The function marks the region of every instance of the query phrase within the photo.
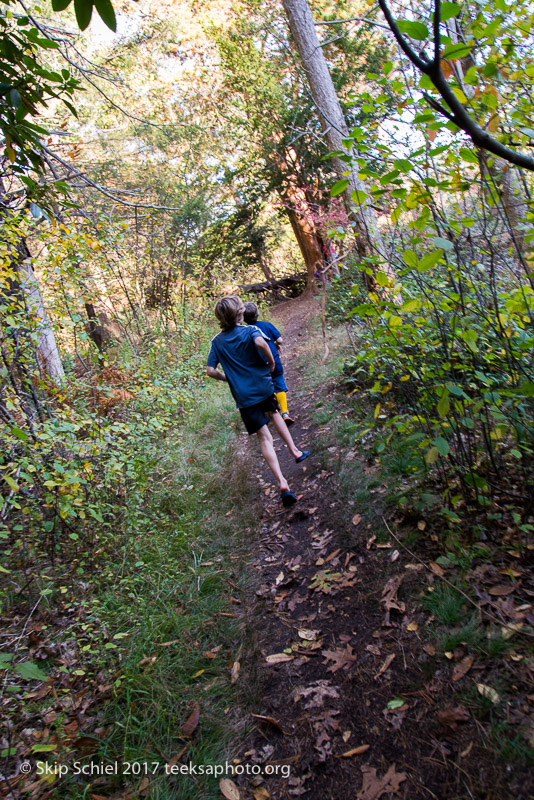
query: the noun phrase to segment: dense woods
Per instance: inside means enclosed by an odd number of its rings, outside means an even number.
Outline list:
[[[455,603],[433,585],[420,603],[436,625],[455,626],[444,656],[464,665],[482,652],[496,670],[477,682],[486,758],[523,781],[533,757],[532,679],[534,506],[534,154],[534,12],[527,0],[436,0],[425,2],[269,0],[3,0],[0,4],[0,572],[2,601],[0,779],[2,796],[16,798],[240,797],[238,788],[190,779],[177,789],[142,773],[105,783],[24,774],[20,764],[67,764],[68,758],[179,762],[182,745],[200,762],[217,761],[240,726],[228,733],[228,692],[238,683],[239,656],[219,666],[218,648],[239,640],[234,611],[243,599],[234,583],[246,560],[239,549],[258,532],[258,498],[225,397],[205,384],[205,358],[215,330],[212,308],[219,295],[237,293],[262,307],[299,296],[288,316],[297,321],[301,302],[315,302],[318,322],[305,334],[321,342],[307,369],[333,365],[323,388],[338,393],[329,421],[343,419],[329,450],[356,453],[360,478],[339,466],[348,498],[364,506],[349,525],[375,503],[364,476],[373,469],[386,495],[369,527],[379,543],[394,526],[456,599],[455,588],[468,602],[449,621],[442,607]],[[335,797],[396,797],[401,783],[366,789],[364,784]],[[212,729],[196,742],[199,704],[207,703]],[[290,797],[300,792],[261,794],[258,784],[241,797]],[[491,778],[477,785],[478,797],[490,798]],[[469,638],[476,628],[479,652]]]

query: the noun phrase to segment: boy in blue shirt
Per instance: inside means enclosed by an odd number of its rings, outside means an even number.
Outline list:
[[[294,421],[291,417],[288,411],[287,398],[286,393],[288,389],[285,379],[283,367],[280,355],[280,351],[283,340],[279,331],[272,323],[258,320],[258,307],[254,302],[245,303],[244,320],[248,325],[254,325],[259,328],[267,340],[275,362],[275,369],[272,375],[276,399],[277,399],[281,410],[282,416],[287,426],[293,425]]]
[[[243,326],[244,305],[239,297],[231,295],[220,298],[215,307],[215,314],[223,330],[212,340],[207,362],[207,376],[228,383],[249,435],[257,434],[263,456],[279,485],[283,505],[289,507],[297,501],[281,471],[268,424],[270,420],[298,464],[311,454],[297,448],[279,412],[271,374],[275,369],[275,362],[269,346],[258,327]],[[224,374],[217,369],[219,363],[224,368]]]

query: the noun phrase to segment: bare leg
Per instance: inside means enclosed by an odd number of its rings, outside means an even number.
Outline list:
[[[267,424],[257,431],[257,434],[263,456],[270,469],[279,485],[281,491],[289,490],[289,486],[281,471],[279,463],[274,447],[273,439]],[[285,423],[282,423],[285,428]]]
[[[287,445],[294,458],[298,458],[302,455],[302,451],[297,448],[287,427],[287,426],[279,412],[267,412],[279,435]]]

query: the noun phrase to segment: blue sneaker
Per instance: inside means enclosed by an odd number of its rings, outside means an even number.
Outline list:
[[[303,461],[308,457],[311,455],[310,451],[302,451],[302,455],[294,460],[296,461],[294,462],[299,463]]]

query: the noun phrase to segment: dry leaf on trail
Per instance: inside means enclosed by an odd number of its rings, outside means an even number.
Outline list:
[[[363,744],[351,749],[343,753],[336,756],[338,758],[348,758],[353,756],[362,754],[370,748],[370,744]]]
[[[450,706],[441,711],[437,712],[437,717],[440,723],[446,727],[450,727],[452,730],[456,730],[458,723],[468,721],[470,717],[469,713],[465,707],[460,705],[455,707]]]
[[[240,670],[240,662],[238,661],[234,661],[230,672],[230,676],[231,684],[235,684],[238,679]]]
[[[478,691],[480,695],[488,699],[496,705],[500,703],[501,699],[497,691],[488,685],[481,683],[477,683],[476,686]]]
[[[259,787],[253,790],[253,794],[254,800],[269,800],[270,796],[269,791],[264,787]]]
[[[173,641],[168,641],[161,643],[156,643],[156,646],[162,647],[166,647],[174,645],[180,643],[180,640],[171,640]]]
[[[454,666],[452,678],[454,682],[459,680],[464,677],[471,667],[473,663],[473,656],[465,656],[459,663]]]
[[[384,588],[382,593],[381,602],[384,606],[386,613],[384,624],[386,625],[390,625],[390,613],[392,609],[397,610],[403,613],[405,610],[405,603],[397,599],[397,593],[404,579],[404,573],[402,573],[389,579]]]
[[[165,759],[169,767],[172,767],[176,765],[187,750],[189,748],[189,744],[187,744],[179,750],[176,754],[169,759]]]
[[[232,780],[227,778],[222,778],[219,783],[219,787],[222,794],[227,800],[240,800],[241,796],[239,790],[237,786]]]
[[[374,675],[373,679],[375,680],[379,678],[388,668],[395,658],[397,654],[392,653],[388,655],[376,674]]]
[[[293,655],[289,655],[285,653],[276,653],[270,655],[266,657],[266,665],[273,665],[293,660],[294,656]]]
[[[198,703],[195,703],[193,709],[185,723],[182,729],[182,736],[190,737],[194,732],[199,723],[200,711],[200,707]]]
[[[342,668],[346,669],[347,668],[356,661],[357,656],[353,653],[351,645],[347,644],[344,649],[330,650],[326,650],[321,653],[325,659],[325,663],[332,661],[334,663],[327,667],[327,672],[336,672]]]
[[[285,735],[292,735],[287,731],[286,731],[278,721],[274,718],[270,716],[260,715],[252,713],[251,712],[251,716],[261,721],[266,722],[270,724],[278,730]]]
[[[361,522],[361,515],[356,513],[352,519],[352,524],[356,526]]]
[[[430,568],[433,573],[440,577],[442,577],[445,575],[445,571],[441,566],[434,562],[430,562],[429,565]]]
[[[378,778],[376,769],[365,765],[361,767],[363,778],[362,786],[356,800],[377,800],[386,794],[396,794],[400,788],[400,784],[406,779],[406,773],[396,773],[394,763],[382,778]]]
[[[515,585],[509,585],[499,584],[501,585],[494,586],[489,590],[489,594],[496,597],[505,596],[512,593],[516,587]]]
[[[320,634],[320,630],[304,629],[300,629],[298,632],[298,636],[302,639],[308,641],[312,641],[316,640],[318,635]]]
[[[315,682],[313,685],[296,687],[292,694],[294,702],[298,702],[299,700],[309,698],[308,702],[304,704],[304,708],[308,710],[313,708],[322,707],[326,698],[330,698],[335,699],[339,697],[339,693],[335,687],[331,686],[327,680],[322,679]]]

